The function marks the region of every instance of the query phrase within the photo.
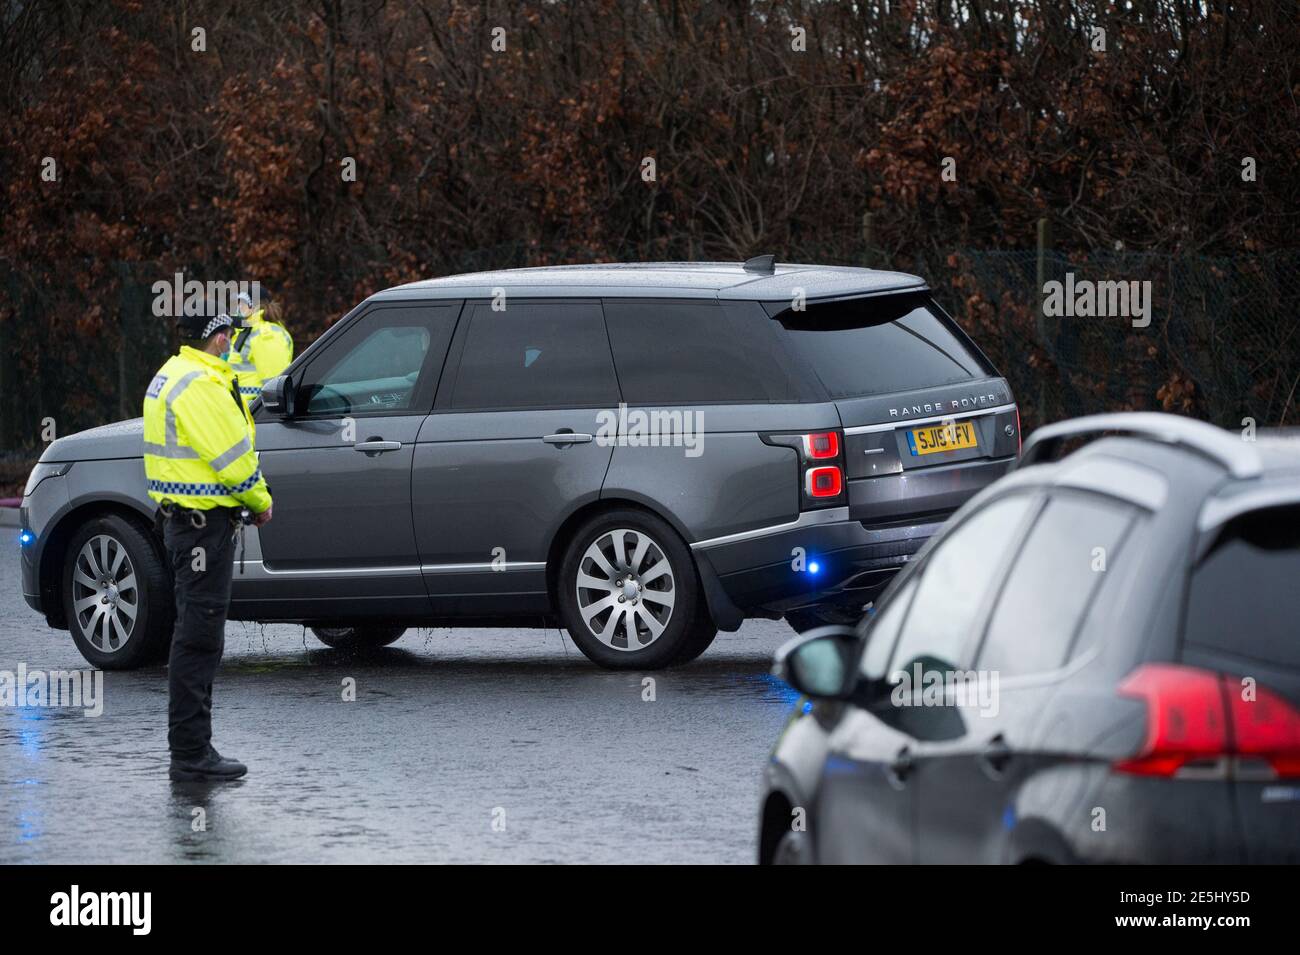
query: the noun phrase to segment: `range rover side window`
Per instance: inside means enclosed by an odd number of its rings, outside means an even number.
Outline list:
[[[901,670],[914,682],[915,668],[919,663],[922,677],[933,670],[943,673],[965,666],[962,654],[977,625],[979,613],[1004,573],[1010,548],[1020,539],[1023,523],[1038,499],[1026,494],[1017,494],[992,502],[968,518],[929,553],[887,674],[892,683]]]
[[[379,308],[367,313],[350,327],[305,369],[294,404],[300,414],[329,416],[408,411],[426,411],[431,404],[433,383],[428,380],[441,369],[459,305]]]
[[[451,399],[451,407],[462,410],[483,410],[505,408],[601,408],[618,404],[619,392],[600,306],[596,303],[508,303],[504,311],[494,311],[489,303],[470,305],[468,329]]]
[[[605,301],[604,310],[623,395],[628,404],[770,403],[816,400],[817,394],[795,373],[782,351],[782,342],[763,309],[754,303],[729,303],[682,301]]]
[[[1075,495],[1051,497],[1017,556],[990,620],[976,667],[983,670],[997,670],[1002,678],[1047,672],[1063,666],[1073,639],[1106,573],[1113,568],[1134,513],[1128,506]]]

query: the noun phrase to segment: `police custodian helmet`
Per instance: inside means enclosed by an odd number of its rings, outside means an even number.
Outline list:
[[[201,314],[183,314],[177,317],[176,322],[179,333],[183,339],[204,340],[224,328],[228,327],[233,330],[243,327],[243,320],[238,316],[232,316],[224,312],[213,312],[206,309]]]

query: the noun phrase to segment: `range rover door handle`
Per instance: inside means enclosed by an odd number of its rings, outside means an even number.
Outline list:
[[[576,433],[565,428],[558,432],[544,436],[542,440],[546,443],[562,447],[574,444],[587,443],[593,441],[593,435],[588,433]]]
[[[376,454],[398,450],[402,447],[402,443],[398,441],[388,441],[376,438],[372,438],[360,443],[353,445],[353,450],[359,452],[367,454]]]

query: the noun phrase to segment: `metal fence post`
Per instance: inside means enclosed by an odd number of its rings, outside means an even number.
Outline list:
[[[1051,237],[1050,220],[1046,217],[1037,219],[1036,268],[1036,277],[1037,287],[1035,291],[1035,297],[1037,304],[1036,311],[1041,312],[1044,285],[1048,281],[1046,256],[1051,244]]]
[[[118,262],[116,268],[120,283],[118,293],[118,310],[116,334],[117,340],[117,420],[123,420],[129,417],[128,408],[131,403],[128,393],[127,354],[128,342],[136,342],[136,337],[129,334],[132,327],[132,308],[134,296],[130,294],[130,283],[133,277],[130,268],[124,263]]]
[[[1034,303],[1035,326],[1039,332],[1040,346],[1051,355],[1051,350],[1046,339],[1043,310],[1045,285],[1048,280],[1047,254],[1051,244],[1051,234],[1050,221],[1046,216],[1037,219],[1036,260],[1036,286],[1033,293]],[[1045,423],[1050,420],[1047,404],[1047,376],[1041,373],[1038,377],[1038,396],[1037,419],[1039,423]]]
[[[117,358],[118,420],[123,420],[128,417],[126,409],[127,398],[126,391],[127,386],[126,363],[126,335],[125,316],[123,315],[120,324]]]
[[[12,338],[11,324],[17,319],[18,310],[16,306],[7,320],[0,322],[0,451],[8,450],[10,446],[10,422],[9,379],[6,356],[10,353]]]
[[[0,452],[16,449],[20,441],[17,423],[19,416],[19,394],[16,356],[21,340],[19,323],[30,307],[30,299],[25,289],[21,289],[15,272],[6,261],[0,264],[0,284],[10,305],[8,317],[0,325]]]

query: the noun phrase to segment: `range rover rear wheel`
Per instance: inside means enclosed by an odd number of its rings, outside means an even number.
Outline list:
[[[693,658],[709,644],[716,631],[701,606],[703,599],[690,551],[668,524],[652,514],[632,509],[620,509],[597,515],[580,527],[567,547],[559,572],[558,594],[561,617],[578,648],[595,663],[611,669],[657,669]]]
[[[698,601],[697,619],[681,649],[670,665],[680,666],[690,663],[703,654],[713,643],[718,633],[717,627],[713,623],[705,600],[702,595]]]
[[[72,536],[65,558],[62,578],[65,615],[78,650],[95,667],[107,670],[131,669],[163,661],[171,641],[174,619],[172,579],[159,546],[143,528],[117,515],[109,514],[86,521]]]
[[[407,628],[398,626],[366,626],[320,627],[312,626],[312,631],[322,643],[334,649],[347,650],[358,650],[373,649],[389,645],[397,640],[406,632]]]

